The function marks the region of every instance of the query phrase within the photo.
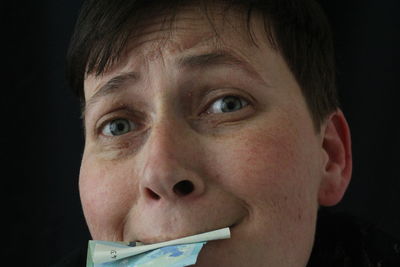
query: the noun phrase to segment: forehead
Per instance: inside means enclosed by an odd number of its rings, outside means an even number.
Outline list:
[[[204,44],[213,45],[226,45],[233,41],[249,41],[249,28],[262,26],[258,23],[254,23],[258,20],[256,17],[248,23],[254,24],[247,28],[247,17],[244,11],[232,8],[227,9],[222,6],[217,4],[213,4],[207,8],[202,8],[198,6],[186,6],[177,10],[172,14],[164,14],[157,17],[144,20],[135,26],[135,32],[130,41],[130,49],[134,49],[148,43],[158,44],[158,48],[163,49],[169,48],[168,44],[177,44],[182,50],[191,48],[195,46]],[[232,36],[235,40],[231,40]]]
[[[132,34],[117,61],[108,68],[102,75],[98,76],[91,73],[85,77],[85,92],[87,89],[87,82],[90,81],[92,89],[94,80],[98,81],[124,69],[133,63],[142,64],[161,57],[176,56],[198,52],[207,52],[207,50],[214,50],[221,49],[228,50],[244,57],[251,57],[253,49],[257,46],[270,45],[265,30],[262,16],[254,11],[249,20],[245,11],[216,4],[212,4],[205,8],[193,5],[183,7],[173,13],[161,14],[158,16],[143,20],[134,25]]]

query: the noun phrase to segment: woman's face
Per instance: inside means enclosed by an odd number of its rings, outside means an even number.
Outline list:
[[[227,14],[225,20],[213,18],[214,31],[205,17],[194,9],[185,9],[179,13],[171,29],[165,31],[157,18],[144,23],[140,36],[131,40],[118,64],[103,75],[88,75],[85,81],[85,114],[86,141],[80,176],[80,192],[85,216],[93,238],[97,240],[159,242],[231,226],[231,239],[209,242],[200,253],[197,266],[305,266],[312,248],[320,186],[327,158],[323,145],[323,136],[316,131],[301,91],[281,55],[269,46],[260,18],[253,18],[252,23],[256,45],[250,41],[238,14]]]

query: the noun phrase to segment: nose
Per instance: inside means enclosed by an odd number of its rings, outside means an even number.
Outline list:
[[[201,153],[197,142],[190,135],[184,133],[184,127],[178,125],[178,123],[170,121],[165,121],[153,127],[144,145],[139,153],[141,170],[139,185],[142,196],[149,201],[175,201],[184,200],[188,201],[202,195],[205,190],[205,183],[199,171],[200,169],[199,156]]]

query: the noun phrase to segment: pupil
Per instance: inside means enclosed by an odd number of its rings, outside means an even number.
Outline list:
[[[123,123],[118,123],[117,126],[117,130],[119,131],[123,131],[125,126]]]
[[[228,105],[228,109],[234,109],[235,105],[235,103],[233,102],[228,102],[227,107]]]
[[[224,99],[224,104],[222,110],[227,112],[236,110],[241,108],[241,102],[235,97],[227,97],[225,98]]]

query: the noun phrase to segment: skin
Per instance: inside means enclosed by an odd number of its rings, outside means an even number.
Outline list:
[[[232,237],[226,240],[209,242],[200,253],[196,266],[305,266],[310,256],[314,239],[317,209],[320,205],[329,206],[340,202],[351,177],[351,154],[349,129],[343,114],[340,110],[331,113],[316,131],[300,88],[279,52],[270,47],[260,17],[255,16],[250,20],[257,47],[249,39],[241,14],[229,11],[223,21],[216,7],[210,16],[216,33],[202,11],[194,7],[180,10],[171,30],[165,31],[158,19],[146,21],[142,32],[129,42],[120,61],[102,75],[87,74],[84,86],[86,102],[85,114],[86,141],[80,173],[80,193],[85,216],[93,238],[97,240],[159,242],[230,226]],[[118,136],[111,136],[108,128],[114,119],[122,119],[133,128]],[[221,112],[221,102],[224,96],[232,96],[243,105],[232,112]],[[189,62],[181,59],[215,52],[230,56],[229,60],[221,56],[216,60]],[[111,78],[122,74],[129,78],[105,92],[102,88]],[[180,186],[182,181],[189,181],[193,190],[184,191]]]

